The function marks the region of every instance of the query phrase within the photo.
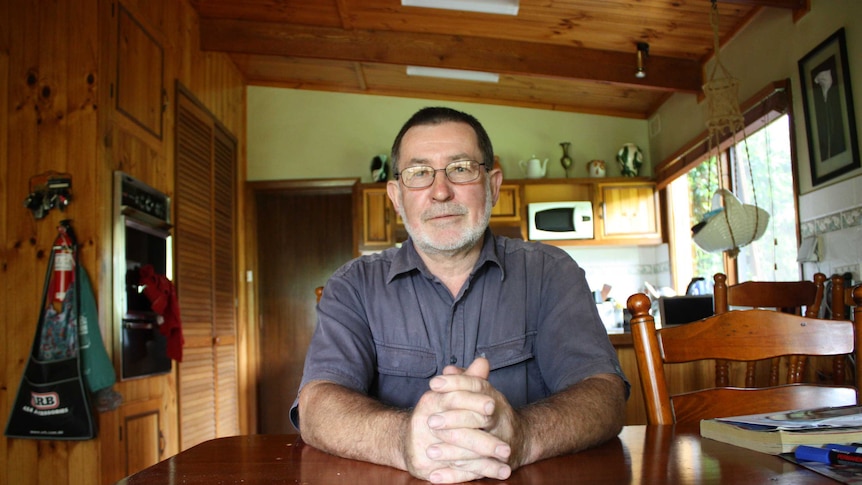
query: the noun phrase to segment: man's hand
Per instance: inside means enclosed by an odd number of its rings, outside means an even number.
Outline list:
[[[511,460],[512,451],[511,440],[514,436],[514,412],[504,397],[488,383],[489,365],[486,359],[478,358],[466,370],[451,366],[444,369],[443,375],[435,377],[430,383],[431,390],[423,396],[413,413],[409,433],[406,440],[405,460],[411,473],[436,483],[453,483],[486,477],[500,479],[507,479],[512,472]]]

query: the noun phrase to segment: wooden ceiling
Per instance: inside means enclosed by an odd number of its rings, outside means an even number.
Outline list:
[[[487,14],[402,6],[399,0],[190,0],[200,16],[202,50],[229,53],[251,85],[475,102],[646,119],[674,92],[699,93],[704,77],[702,66],[713,54],[713,32],[710,22],[711,0],[521,0],[518,16]],[[718,0],[719,34],[722,44],[741,30],[761,8],[791,9],[797,17],[807,12],[809,0]],[[499,83],[446,80],[405,75],[407,65],[486,71],[500,74]],[[635,78],[638,42],[649,43],[645,79]]]

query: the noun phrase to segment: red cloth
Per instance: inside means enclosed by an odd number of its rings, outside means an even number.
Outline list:
[[[160,333],[167,337],[167,356],[178,362],[182,362],[182,355],[184,340],[182,332],[182,325],[179,306],[175,286],[165,275],[156,274],[152,265],[148,264],[140,267],[139,272],[139,284],[143,286],[143,294],[150,300],[152,310],[163,317],[163,322],[159,326]]]

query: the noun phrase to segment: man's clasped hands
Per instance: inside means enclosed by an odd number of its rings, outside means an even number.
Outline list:
[[[466,370],[452,365],[446,367],[442,374],[431,379],[429,383],[430,390],[423,395],[413,410],[405,439],[404,457],[407,468],[414,476],[423,477],[434,483],[452,483],[484,478],[507,479],[521,460],[523,436],[516,413],[505,397],[488,382],[489,362],[485,357],[478,357]]]

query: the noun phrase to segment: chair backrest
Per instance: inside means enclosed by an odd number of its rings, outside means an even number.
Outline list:
[[[733,285],[727,285],[727,277],[722,273],[715,273],[714,278],[715,313],[722,313],[728,311],[730,307],[745,307],[768,308],[787,313],[802,315],[802,308],[805,307],[805,316],[818,317],[824,297],[825,285],[827,278],[823,273],[814,274],[813,281],[790,281],[772,282],[748,281]]]
[[[845,280],[843,276],[835,274],[831,278],[831,289],[830,306],[833,319],[839,320],[847,318],[847,307],[854,307],[853,297],[854,291],[862,285],[862,284],[849,288],[845,287]]]
[[[725,313],[732,307],[749,307],[767,309],[798,315],[804,314],[808,317],[818,317],[824,299],[826,276],[821,273],[815,274],[812,281],[782,281],[778,282],[750,281],[732,285],[727,285],[727,276],[717,272],[714,276],[714,310],[716,314]],[[766,372],[770,386],[778,385],[781,380],[781,364],[785,361],[786,371],[786,383],[798,383],[803,382],[807,373],[809,360],[806,356],[792,355],[783,359],[776,357],[768,361],[769,366]],[[728,362],[718,360],[716,364],[715,375],[715,385],[719,387],[728,386],[730,371]],[[845,356],[835,356],[832,363],[832,380],[840,384],[845,384],[844,364]],[[754,387],[758,374],[758,361],[745,363],[744,387]]]
[[[657,330],[650,312],[650,299],[644,294],[635,294],[628,299],[627,306],[632,315],[631,322],[632,335],[640,379],[644,394],[649,424],[671,424],[675,422],[693,422],[710,418],[814,407],[856,404],[858,400],[857,391],[862,380],[857,365],[853,372],[857,387],[829,386],[810,384],[788,384],[761,388],[713,387],[674,394],[670,394],[664,365],[708,360],[753,361],[795,354],[808,355],[839,355],[849,353],[862,346],[862,311],[862,286],[853,292],[855,318],[853,322],[820,319],[761,309],[727,311],[686,325]]]

